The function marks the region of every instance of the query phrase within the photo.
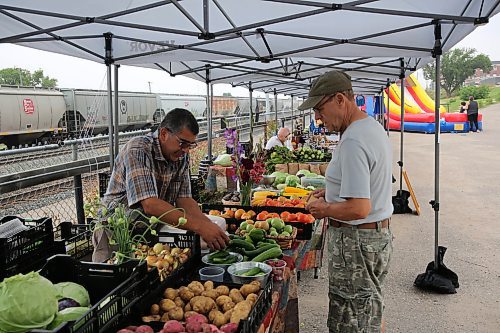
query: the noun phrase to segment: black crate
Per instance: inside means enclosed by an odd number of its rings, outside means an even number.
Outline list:
[[[94,248],[92,242],[92,224],[73,224],[70,222],[61,222],[54,230],[54,234],[55,240],[63,242],[65,253],[76,259],[82,260],[83,259],[91,260],[91,255]]]
[[[98,174],[99,192],[99,196],[100,198],[104,197],[105,192],[106,193],[109,181],[111,176],[110,172],[101,172],[99,173]]]
[[[73,322],[66,323],[61,325],[53,331],[43,330],[32,330],[33,333],[84,333],[105,332],[112,328],[116,321],[129,313],[131,305],[133,304],[148,292],[149,280],[145,263],[138,266],[135,262],[130,265],[136,268],[126,277],[120,267],[97,263],[81,262],[67,255],[59,255],[50,258],[39,273],[55,283],[68,281],[77,283],[86,288],[90,295],[92,307],[83,317]]]
[[[261,207],[240,206],[224,205],[214,205],[202,204],[202,210],[207,213],[211,210],[216,210],[223,211],[228,208],[235,209],[244,209],[245,211],[252,210],[258,214],[263,211],[266,211],[270,213],[277,213],[279,214],[285,211],[287,211],[294,214],[300,212],[305,214],[309,214],[309,212],[303,208],[285,207],[267,207],[269,206]],[[285,222],[297,228],[297,240],[311,240],[314,229],[315,223],[307,223],[299,222],[293,221],[295,222]],[[234,232],[238,228],[240,223],[244,221],[240,220],[227,218],[226,222],[229,232]]]
[[[267,283],[262,289],[249,315],[248,319],[240,321],[238,329],[238,333],[253,333],[257,331],[270,308],[272,304],[272,294],[273,282],[271,277]],[[164,324],[163,322],[156,322],[142,323],[141,318],[150,314],[150,308],[152,304],[158,304],[162,297],[164,286],[153,290],[136,303],[128,317],[124,317],[116,328],[124,328],[129,325],[140,325],[145,324],[151,326],[155,332],[159,331],[163,328]],[[177,288],[187,284],[193,279],[180,279],[172,280],[168,285],[168,287]],[[231,289],[236,288],[238,289],[243,285],[230,282],[214,282],[214,286],[225,285]]]
[[[4,238],[0,238],[0,279],[20,273],[27,273],[27,272],[40,269],[44,264],[46,259],[55,254],[62,253],[61,244],[54,241],[54,237],[52,223],[52,219],[48,218],[32,219],[13,216],[7,216],[0,219],[0,224],[10,221],[17,218],[29,229],[20,232],[12,237]]]

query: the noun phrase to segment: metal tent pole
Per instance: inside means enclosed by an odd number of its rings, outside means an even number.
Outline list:
[[[440,121],[439,117],[440,103],[440,87],[441,65],[441,56],[442,52],[441,37],[441,24],[437,21],[434,28],[435,42],[433,51],[433,55],[436,59],[435,74],[435,197],[431,204],[435,213],[435,251],[434,268],[438,270],[439,248],[439,215],[440,203],[439,199],[440,189],[439,185],[440,167]]]
[[[206,79],[205,79],[207,90],[207,141],[208,141],[207,145],[208,149],[207,153],[209,162],[210,161],[212,161],[212,131],[213,127],[212,122],[212,118],[213,88],[210,83],[210,69],[208,65],[206,68]],[[211,94],[212,91],[212,96]]]
[[[291,95],[291,115],[292,123],[291,130],[293,134],[294,128],[294,120],[293,105],[293,95]]]
[[[399,77],[401,81],[401,114],[400,133],[401,137],[400,144],[400,159],[398,163],[400,170],[400,184],[399,188],[401,194],[402,193],[403,175],[404,148],[404,123],[405,109],[404,111],[405,102],[404,98],[405,88],[404,84],[405,74],[404,61],[402,57],[400,60],[401,72]]]
[[[251,150],[253,150],[253,130],[254,126],[253,117],[253,105],[252,101],[253,97],[253,92],[252,83],[250,80],[249,85],[249,110],[250,108],[249,113],[250,134],[249,138]]]
[[[390,134],[389,129],[390,131],[389,125],[390,111],[389,107],[390,99],[390,81],[388,78],[387,80],[386,86],[387,90],[387,96],[388,100],[387,102],[386,119],[387,135],[389,136]]]
[[[112,104],[113,106],[112,90],[111,65],[113,61],[112,56],[112,33],[104,33],[105,41],[105,54],[106,56],[105,63],[107,67],[107,83],[108,105],[108,122],[109,144],[110,168],[112,170],[114,166],[114,156],[113,119],[113,113]]]
[[[276,135],[278,131],[278,108],[277,95],[276,88],[274,88],[274,97],[275,115],[276,131]]]
[[[114,93],[115,91],[114,98],[114,136],[113,140],[114,144],[114,154],[113,159],[115,159],[118,154],[119,148],[119,138],[118,140],[119,134],[119,98],[118,79],[118,70],[120,66],[120,65],[115,64],[114,67]],[[123,106],[126,107],[126,105]]]

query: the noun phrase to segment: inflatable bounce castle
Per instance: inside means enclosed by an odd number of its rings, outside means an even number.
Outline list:
[[[413,74],[411,74],[405,81],[404,130],[411,132],[435,133],[435,123],[434,100],[430,98]],[[384,92],[384,109],[387,109],[387,99],[390,98],[389,107],[389,128],[392,130],[400,130],[401,110],[400,86],[393,84]],[[440,128],[441,132],[469,132],[469,125],[466,113],[447,113],[442,105],[440,111]],[[479,128],[482,129],[482,116],[480,113],[478,117],[479,123]]]

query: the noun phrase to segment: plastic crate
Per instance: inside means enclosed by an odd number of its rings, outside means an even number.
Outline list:
[[[57,253],[62,253],[60,244],[54,241],[54,237],[52,223],[52,219],[48,218],[32,219],[13,216],[7,216],[0,219],[0,224],[13,220],[17,218],[29,229],[20,232],[8,238],[0,238],[0,280],[7,277],[20,273],[27,273],[27,272],[40,269],[45,263],[46,259]]]
[[[106,193],[109,181],[111,176],[110,172],[101,172],[99,173],[98,174],[99,192],[99,196],[100,198],[104,197],[105,192]]]
[[[50,258],[39,273],[55,283],[68,281],[77,283],[86,288],[90,296],[92,306],[86,314],[76,321],[62,324],[57,328],[51,331],[45,330],[32,330],[33,333],[45,333],[49,332],[66,333],[99,333],[108,331],[123,315],[127,315],[131,306],[148,292],[149,280],[145,263],[137,266],[131,274],[126,277],[120,273],[120,269],[116,267],[110,269],[109,265],[97,263],[81,262],[67,255],[58,255]]]
[[[94,248],[92,241],[92,224],[73,224],[70,222],[61,222],[54,230],[54,240],[63,242],[65,253],[76,259],[90,259]]]
[[[253,333],[257,331],[269,310],[272,304],[272,297],[273,279],[269,279],[268,283],[262,289],[247,319],[239,322],[238,333]],[[129,325],[140,325],[145,324],[151,326],[156,333],[163,328],[164,324],[163,322],[156,322],[142,323],[141,318],[150,314],[149,312],[152,304],[158,304],[159,300],[163,298],[162,295],[165,288],[157,288],[146,295],[139,301],[135,305],[129,316],[121,320],[118,326],[113,327],[119,329],[124,328]],[[178,279],[169,283],[168,287],[178,288],[189,283],[193,279]],[[242,285],[229,282],[214,282],[214,286],[224,285],[228,286],[230,289],[235,288],[239,289]]]

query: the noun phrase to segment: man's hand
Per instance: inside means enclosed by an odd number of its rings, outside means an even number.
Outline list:
[[[318,189],[320,190],[315,190],[309,193],[309,194],[306,199],[306,202],[308,202],[310,201],[312,197],[319,198],[324,198],[325,196],[325,189]]]
[[[219,226],[209,220],[208,222],[202,224],[197,232],[203,239],[211,249],[220,250],[225,248],[229,242],[229,238],[225,233]]]
[[[327,210],[328,210],[329,205],[324,199],[324,197],[319,197],[318,199],[314,201],[307,204],[306,208],[314,217],[318,219],[323,218],[328,216]],[[323,196],[324,194],[324,189],[323,191]]]

